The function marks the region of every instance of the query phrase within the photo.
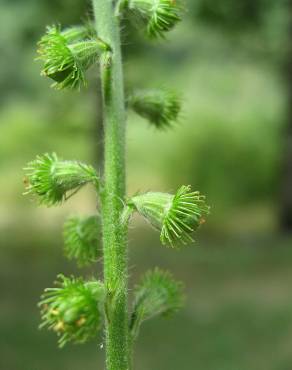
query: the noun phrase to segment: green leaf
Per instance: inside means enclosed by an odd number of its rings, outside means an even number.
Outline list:
[[[135,287],[134,297],[133,312],[131,316],[130,329],[133,338],[137,337],[141,323],[146,320],[156,316],[161,316],[168,317],[182,307],[183,302],[182,283],[175,281],[170,273],[157,268],[152,271],[148,271],[142,278],[142,280],[139,285]]]

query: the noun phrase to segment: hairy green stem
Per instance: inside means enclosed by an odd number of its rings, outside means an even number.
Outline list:
[[[103,226],[104,272],[104,281],[108,291],[108,296],[106,306],[107,317],[106,328],[106,362],[107,370],[129,370],[129,353],[127,299],[127,256],[126,227],[120,222],[125,194],[125,115],[123,79],[121,53],[119,22],[116,16],[113,1],[109,0],[93,0],[93,4],[96,23],[96,29],[99,37],[111,46],[111,51],[104,56],[101,62],[101,75],[103,102],[104,140],[104,173],[103,178],[104,182],[101,194]]]

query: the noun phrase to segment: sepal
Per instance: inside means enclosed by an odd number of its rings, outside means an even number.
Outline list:
[[[100,255],[101,247],[101,227],[100,218],[97,216],[82,217],[74,216],[70,216],[66,221],[63,228],[64,244],[64,250],[65,254],[69,259],[73,259],[77,260],[78,266],[83,266],[88,265],[96,261]]]
[[[151,39],[164,38],[164,34],[172,29],[181,19],[182,7],[179,0],[128,0],[126,1],[131,17],[134,21],[138,25],[142,23],[145,27],[145,32],[147,36]]]
[[[128,99],[128,106],[134,110],[138,114],[149,121],[149,123],[153,125],[159,129],[164,129],[170,127],[173,123],[177,121],[181,107],[181,103],[180,99],[177,94],[168,90],[157,89],[155,90],[144,90],[137,91],[130,95]]]
[[[23,194],[31,194],[37,196],[40,204],[50,206],[59,204],[71,197],[74,194],[84,185],[91,182],[98,186],[98,175],[93,167],[77,161],[64,161],[59,159],[55,153],[52,154],[46,154],[38,156],[24,168],[26,175],[25,181],[26,185],[26,192]]]
[[[141,214],[144,218],[150,222],[153,227],[160,231],[160,239],[163,245],[175,246],[179,243],[185,244],[189,242],[193,241],[191,234],[197,230],[201,224],[205,223],[205,218],[209,213],[209,207],[205,201],[205,197],[198,192],[192,192],[190,186],[183,186],[178,189],[175,195],[166,193],[150,192],[132,197],[128,202],[128,205]]]
[[[130,323],[130,330],[134,339],[137,337],[141,323],[146,320],[156,316],[161,316],[168,317],[182,307],[184,298],[183,293],[183,286],[181,282],[175,281],[170,273],[157,268],[152,271],[148,271],[143,277],[139,285],[135,287],[133,310]]]
[[[75,88],[79,88],[83,85],[86,86],[87,82],[85,77],[85,73],[99,58],[102,53],[110,50],[109,46],[97,37],[81,39],[88,33],[88,30],[81,28],[70,28],[62,32],[59,27],[54,26],[47,29],[47,33],[40,41],[38,51],[39,55],[38,59],[44,62],[41,74],[54,80],[56,82],[51,86],[58,89]]]
[[[89,24],[84,25],[80,25],[68,27],[62,30],[60,25],[54,25],[46,27],[46,33],[43,35],[38,43],[38,48],[44,48],[49,47],[50,43],[54,40],[58,41],[61,37],[65,43],[71,43],[76,41],[81,40],[87,39],[96,36],[94,29],[91,24],[87,23]]]
[[[68,342],[77,343],[83,343],[96,336],[102,325],[103,321],[103,316],[102,309],[105,297],[105,292],[103,284],[99,281],[93,280],[85,282],[81,278],[67,277],[63,275],[58,275],[58,280],[56,283],[58,287],[46,289],[41,297],[39,305],[41,309],[41,315],[42,321],[40,328],[46,327],[56,332],[59,338],[58,343],[61,348]]]

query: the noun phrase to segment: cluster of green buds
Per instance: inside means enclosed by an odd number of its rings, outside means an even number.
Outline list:
[[[59,335],[59,344],[62,348],[67,342],[82,343],[96,336],[100,330],[105,320],[109,322],[110,305],[112,301],[110,287],[95,279],[85,280],[81,278],[67,277],[59,274],[56,287],[45,290],[40,303],[42,322],[41,327],[47,327]],[[49,26],[38,44],[39,59],[43,62],[42,74],[54,80],[53,88],[61,89],[79,88],[86,83],[86,71],[99,60],[108,61],[113,56],[111,46],[100,39],[90,24],[62,29],[58,26]],[[128,198],[120,215],[120,226],[127,227],[133,213],[137,212],[159,231],[161,244],[173,247],[180,246],[193,242],[193,235],[204,222],[209,212],[204,196],[197,191],[192,191],[190,186],[182,186],[173,194],[158,192],[149,192]],[[93,166],[74,160],[70,161],[60,159],[56,153],[39,155],[25,167],[25,194],[32,196],[42,205],[53,206],[61,205],[87,184],[93,185],[101,205],[100,199],[105,185]],[[175,281],[169,273],[156,268],[146,273],[134,291],[134,299],[128,323],[128,327],[132,342],[136,339],[142,322],[155,316],[168,316],[177,311],[183,304],[182,284]],[[77,216],[70,216],[65,222],[63,230],[64,242],[64,253],[67,258],[76,260],[78,266],[90,265],[102,257],[102,229],[103,221],[99,213],[95,215]],[[116,2],[117,6],[116,17],[131,15],[130,18],[142,23],[147,36],[152,39],[164,37],[165,33],[172,29],[180,19],[182,8],[179,0],[121,0]],[[177,94],[167,89],[133,90],[126,100],[126,106],[145,119],[155,128],[162,129],[173,127],[180,117],[181,101]],[[110,70],[111,62],[105,66]]]
[[[86,71],[93,65],[100,60],[102,55],[107,55],[111,53],[111,47],[97,36],[92,25],[89,23],[82,26],[78,26],[61,29],[60,25],[54,25],[47,27],[46,33],[41,39],[38,44],[38,60],[43,61],[43,67],[41,75],[51,78],[54,82],[51,86],[57,89],[68,89],[75,88],[80,89],[81,86],[87,86],[87,81],[85,75]],[[164,38],[165,33],[171,30],[181,19],[181,13],[183,8],[179,0],[123,0],[118,2],[118,15],[128,17],[140,28],[141,22],[147,36],[152,39]]]
[[[57,333],[59,337],[59,346],[63,347],[67,342],[82,343],[96,336],[104,321],[105,290],[102,282],[94,280],[85,281],[81,278],[77,279],[73,277],[68,278],[59,274],[56,288],[50,288],[45,290],[40,302],[42,321],[41,327],[47,327]],[[98,192],[100,180],[95,169],[91,166],[78,161],[64,161],[55,154],[45,154],[39,156],[25,167],[25,175],[26,194],[36,198],[39,204],[47,206],[54,206],[59,205],[71,197],[86,184],[91,183]],[[89,265],[97,260],[101,254],[101,227],[99,215],[91,216],[70,216],[64,224],[64,254],[70,259],[75,259],[79,266]]]
[[[96,336],[102,325],[106,312],[106,290],[100,281],[92,280],[86,281],[72,277],[68,278],[59,274],[56,288],[50,288],[45,290],[40,302],[42,321],[41,327],[47,327],[57,333],[59,337],[59,346],[63,347],[67,342],[82,343]],[[189,186],[182,186],[175,195],[164,193],[151,192],[134,196],[125,204],[124,213],[127,217],[124,221],[128,222],[132,213],[136,211],[145,217],[155,228],[160,230],[162,243],[174,246],[178,242],[186,243],[192,240],[191,234],[203,223],[209,209],[205,202],[204,197],[197,192],[191,192]],[[93,183],[98,194],[100,186],[100,179],[92,166],[76,161],[63,161],[54,153],[40,156],[26,166],[26,194],[38,198],[39,203],[47,206],[58,205],[72,196],[86,183]],[[141,282],[134,290],[134,299],[132,312],[129,321],[129,329],[132,339],[136,339],[142,322],[155,316],[168,316],[178,310],[183,303],[182,284],[175,281],[169,273],[161,270],[156,269],[146,273]],[[64,253],[70,259],[75,259],[79,266],[87,265],[95,262],[101,255],[101,220],[99,214],[90,216],[70,216],[64,224]]]

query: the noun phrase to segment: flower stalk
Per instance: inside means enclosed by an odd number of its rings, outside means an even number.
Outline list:
[[[86,73],[89,68],[99,62],[102,102],[103,124],[103,166],[100,177],[92,166],[76,161],[61,160],[55,153],[40,155],[25,167],[26,194],[35,196],[40,204],[48,206],[59,205],[73,196],[86,184],[92,184],[96,191],[99,210],[95,215],[68,217],[63,229],[65,257],[76,260],[78,266],[89,265],[103,259],[103,282],[93,278],[88,280],[60,275],[54,288],[46,289],[41,298],[40,306],[42,322],[41,327],[47,327],[58,335],[60,348],[69,343],[83,343],[96,337],[103,327],[105,332],[106,370],[133,370],[133,347],[143,322],[157,316],[167,317],[179,309],[183,301],[182,284],[174,280],[171,274],[158,268],[147,272],[134,290],[134,300],[129,314],[128,299],[127,231],[133,213],[138,211],[160,234],[161,243],[173,247],[193,242],[193,235],[204,222],[209,210],[204,197],[197,191],[192,191],[190,186],[181,186],[175,193],[149,192],[126,198],[125,153],[126,108],[133,110],[158,129],[171,128],[178,119],[181,106],[179,96],[169,90],[137,90],[125,100],[120,35],[120,19],[130,13],[141,21],[146,28],[146,34],[151,38],[163,37],[180,19],[180,4],[174,0],[92,0],[95,19],[95,29],[90,25],[70,27],[62,30],[60,26],[50,26],[38,44],[39,59],[43,61],[42,74],[54,80],[53,88],[62,89],[80,88],[87,84]]]
[[[108,370],[128,370],[129,366],[127,289],[127,279],[128,275],[127,266],[127,257],[126,228],[120,221],[125,195],[125,131],[126,119],[121,52],[119,21],[115,15],[115,11],[112,2],[107,0],[93,0],[93,4],[97,34],[111,46],[112,52],[110,56],[105,54],[100,66],[100,70],[102,87],[104,127],[104,163],[103,178],[104,186],[101,194],[102,210],[103,238],[104,282],[108,293],[109,317],[105,324],[106,344],[106,364]]]

